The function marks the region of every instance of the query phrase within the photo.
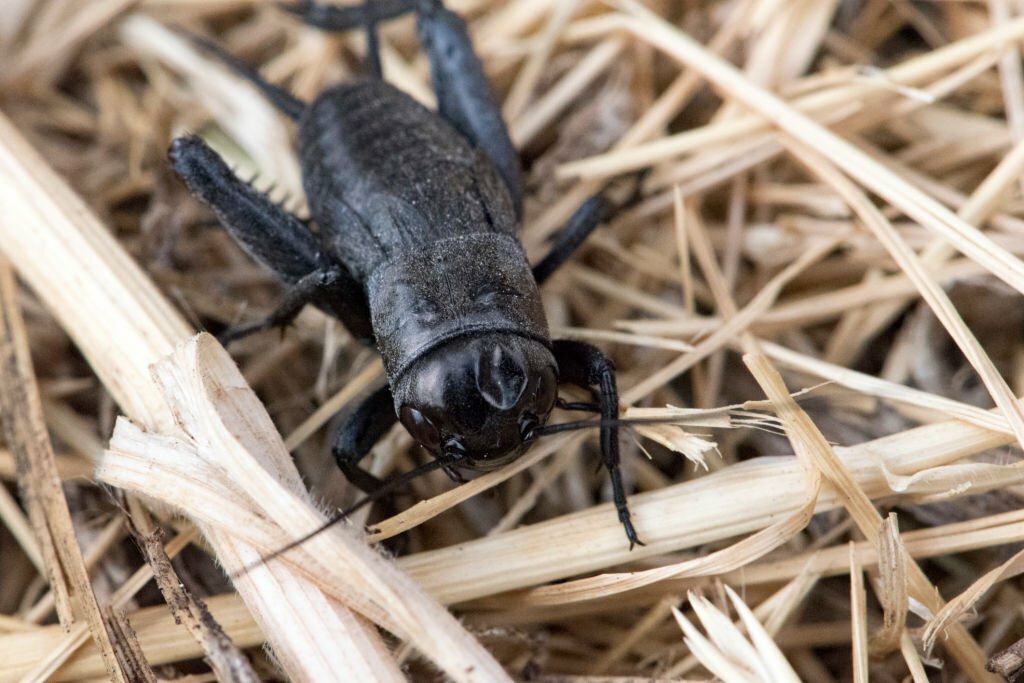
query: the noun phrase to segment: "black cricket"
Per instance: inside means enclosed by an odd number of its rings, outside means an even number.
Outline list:
[[[379,347],[389,383],[362,402],[338,435],[333,450],[338,465],[352,483],[369,492],[383,483],[357,464],[397,420],[437,459],[437,465],[457,479],[457,469],[493,470],[517,458],[541,434],[554,432],[559,425],[544,426],[556,402],[560,381],[595,391],[598,404],[560,404],[599,413],[601,458],[610,475],[615,506],[631,547],[640,543],[630,517],[620,473],[617,390],[613,365],[598,348],[579,341],[551,340],[538,288],[601,222],[607,205],[599,195],[584,203],[555,238],[550,253],[532,269],[516,234],[523,210],[519,160],[461,18],[445,8],[441,0],[380,0],[353,7],[322,6],[308,1],[286,8],[313,26],[336,31],[365,28],[368,36],[367,79],[332,87],[307,105],[215,47],[206,46],[256,85],[282,112],[298,123],[298,148],[312,225],[307,224],[234,175],[222,159],[196,135],[173,140],[169,153],[173,167],[195,197],[206,203],[237,242],[290,286],[282,303],[269,318],[228,330],[222,342],[291,322],[307,302],[338,318],[355,337]],[[432,112],[382,79],[375,23],[411,11],[417,14],[419,39],[429,58],[439,110]]]

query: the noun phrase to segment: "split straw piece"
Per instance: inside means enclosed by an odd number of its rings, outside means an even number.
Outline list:
[[[246,564],[254,562],[323,523],[326,518],[310,505],[308,495],[299,484],[291,459],[266,410],[248,387],[229,355],[212,336],[204,333],[190,340],[153,369],[186,439],[145,435],[124,420],[119,422],[98,476],[121,487],[141,492],[148,490],[155,497],[179,507],[221,533],[263,525],[270,534],[266,542],[247,541],[254,547]],[[452,615],[430,598],[404,574],[346,526],[339,525],[308,540],[291,553],[303,556],[303,576],[316,575],[313,585],[328,594],[341,596],[346,605],[411,643],[455,681],[499,681],[508,680],[499,664],[460,626]],[[368,632],[365,645],[381,648],[380,663],[356,674],[356,680],[402,679],[381,644]],[[273,561],[236,575],[236,584],[251,582],[282,561]],[[142,472],[137,465],[148,460],[153,466]],[[218,498],[233,501],[217,508]]]
[[[746,634],[725,614],[704,597],[694,593],[689,594],[689,602],[709,635],[705,638],[690,621],[674,606],[672,612],[685,635],[684,642],[706,668],[726,683],[798,683],[799,679],[773,639],[747,606],[731,588],[726,585],[725,592],[746,630]]]
[[[759,604],[753,611],[758,620],[763,621],[765,629],[772,638],[776,638],[779,632],[808,594],[817,584],[821,577],[808,571],[803,571],[794,577],[781,588]],[[664,678],[673,679],[688,673],[700,663],[693,654],[683,658],[662,673]]]

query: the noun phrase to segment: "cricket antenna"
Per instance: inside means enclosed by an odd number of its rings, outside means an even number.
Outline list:
[[[576,421],[547,425],[534,429],[533,433],[534,437],[546,436],[576,430],[606,427],[652,424],[677,424],[681,418],[677,416],[667,416],[665,417],[627,418],[588,420]]]
[[[450,460],[440,459],[435,459],[413,469],[385,481],[382,485],[359,500],[350,507],[335,514],[318,527],[284,546],[230,574],[229,578],[234,580],[265,564],[302,544],[340,522],[346,519],[360,509],[381,498],[385,495],[428,473],[451,464]]]

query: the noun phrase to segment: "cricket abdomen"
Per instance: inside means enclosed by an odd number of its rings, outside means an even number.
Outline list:
[[[310,210],[324,238],[325,248],[344,263],[363,283],[379,265],[446,238],[479,233],[500,233],[512,236],[516,233],[515,213],[507,191],[490,160],[435,114],[384,81],[367,81],[338,86],[322,94],[307,110],[300,121],[299,149]]]

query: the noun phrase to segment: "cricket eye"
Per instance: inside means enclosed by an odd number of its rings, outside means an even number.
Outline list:
[[[399,413],[400,421],[413,438],[430,450],[436,451],[440,444],[440,435],[436,426],[424,414],[407,404],[402,406]]]

